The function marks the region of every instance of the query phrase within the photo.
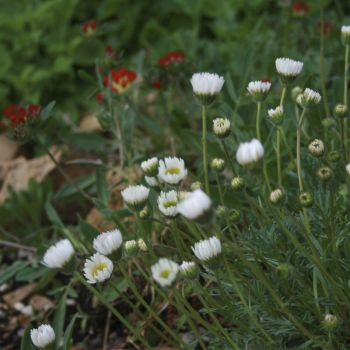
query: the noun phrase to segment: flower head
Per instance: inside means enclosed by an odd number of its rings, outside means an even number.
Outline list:
[[[113,253],[118,250],[121,246],[123,241],[121,233],[118,229],[114,229],[114,230],[101,233],[94,239],[93,244],[93,248],[99,253],[105,255],[109,255]]]
[[[94,34],[97,28],[97,21],[93,19],[91,20],[89,20],[84,23],[81,28],[82,32],[88,36],[90,36]]]
[[[157,177],[151,177],[145,176],[145,180],[147,184],[151,187],[157,187],[159,186],[159,182]]]
[[[299,94],[296,100],[299,105],[303,108],[306,108],[319,104],[321,100],[321,96],[318,92],[308,88],[306,88],[302,94]]]
[[[259,80],[261,81],[253,81],[249,83],[247,89],[250,95],[257,101],[263,101],[267,96],[270,91],[271,87],[271,82],[269,81],[263,81]]]
[[[141,163],[141,167],[146,176],[151,177],[156,176],[158,172],[158,159],[157,157],[153,157]]]
[[[159,160],[158,176],[162,181],[168,184],[176,185],[187,176],[187,170],[185,167],[184,160],[176,157],[168,157],[163,160]]]
[[[299,1],[295,1],[292,5],[292,10],[294,15],[298,17],[302,17],[303,16],[309,11],[309,7],[306,3]]]
[[[130,256],[136,255],[138,252],[140,248],[137,241],[135,240],[129,240],[125,242],[124,247],[125,253]]]
[[[55,340],[55,333],[53,329],[50,325],[46,324],[42,324],[37,328],[32,329],[30,332],[31,340],[33,344],[37,347],[41,349],[43,349],[52,344]]]
[[[111,275],[113,271],[113,264],[111,260],[105,256],[99,253],[95,253],[95,254],[85,261],[84,267],[83,271],[88,283],[93,284],[107,280]]]
[[[224,78],[215,73],[210,73],[205,72],[201,73],[197,73],[193,74],[190,81],[192,85],[193,91],[196,96],[202,104],[207,105],[212,103],[216,96],[221,90],[224,83]]]
[[[350,163],[346,165],[345,169],[348,176],[350,177]]]
[[[218,257],[221,253],[222,249],[220,240],[215,236],[212,236],[211,238],[204,240],[202,240],[198,242],[193,246],[191,248],[196,257],[204,263],[208,265],[213,265],[214,261],[216,263],[217,256]]]
[[[74,255],[74,249],[71,243],[68,239],[64,239],[59,241],[55,244],[50,247],[45,253],[41,262],[46,266],[50,268],[64,268],[72,259]]]
[[[225,138],[229,136],[231,131],[231,124],[228,118],[217,118],[213,120],[213,131],[216,136],[220,138]]]
[[[128,68],[123,67],[121,68],[112,70],[109,75],[105,76],[103,79],[103,83],[105,87],[111,87],[112,91],[116,93],[122,93],[130,86],[132,82],[134,82],[137,76],[135,72],[128,69]]]
[[[121,193],[122,196],[124,201],[129,208],[134,211],[139,211],[143,209],[147,202],[149,194],[150,189],[142,185],[137,185],[135,186],[130,186],[123,190]]]
[[[166,192],[161,192],[158,198],[158,206],[163,215],[170,217],[175,217],[178,213],[177,204],[178,206],[178,199],[177,192],[173,190]]]
[[[349,110],[347,105],[341,104],[337,104],[334,109],[335,115],[340,118],[343,118],[347,116]]]
[[[263,146],[259,140],[255,139],[252,140],[248,142],[240,143],[240,144],[236,153],[236,158],[239,164],[243,165],[244,166],[253,164],[260,160],[264,155],[264,150]]]
[[[158,62],[159,64],[160,65],[165,67],[174,64],[178,64],[183,62],[185,58],[185,54],[183,52],[179,51],[173,51],[169,52],[160,58]]]
[[[350,43],[350,25],[346,25],[348,26],[342,26],[341,28],[341,32],[342,40],[344,44],[345,45],[349,45]]]
[[[177,274],[179,270],[179,265],[173,261],[169,259],[165,258],[160,258],[156,264],[152,265],[151,270],[153,279],[161,286],[163,287],[167,287],[171,285],[174,281],[176,278]]]
[[[283,106],[277,106],[276,108],[268,110],[268,116],[272,123],[276,125],[280,125],[283,121],[284,114],[283,111]]]
[[[269,199],[271,203],[276,205],[281,203],[285,198],[285,194],[283,190],[279,188],[276,189],[270,192]]]
[[[224,170],[225,166],[225,161],[223,159],[219,158],[214,158],[211,163],[211,168],[216,171],[218,172],[222,172]]]
[[[315,157],[320,157],[324,154],[325,150],[325,146],[323,141],[319,139],[314,139],[314,140],[310,142],[308,146],[308,150],[311,155]]]
[[[277,58],[275,63],[276,67],[276,69],[282,80],[285,84],[288,84],[295,80],[295,79],[301,72],[303,68],[303,62],[292,60],[294,59],[286,58]]]
[[[199,269],[196,263],[192,261],[183,261],[179,268],[179,271],[182,276],[187,279],[192,280],[198,276]]]

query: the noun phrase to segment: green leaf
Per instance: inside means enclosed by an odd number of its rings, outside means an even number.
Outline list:
[[[1,271],[0,272],[0,285],[2,284],[11,278],[17,273],[28,265],[29,265],[29,262],[17,261],[6,269]]]
[[[95,181],[95,177],[92,173],[92,175],[85,176],[73,181],[76,186],[68,184],[65,185],[60,188],[55,195],[55,199],[57,200],[61,200],[65,198],[69,197],[78,193],[77,187],[84,189],[92,185]]]
[[[40,114],[40,119],[44,121],[47,120],[50,115],[50,114],[56,103],[56,101],[51,101],[48,105],[43,108]]]
[[[109,193],[108,186],[106,179],[106,174],[103,168],[99,167],[96,171],[96,184],[98,195],[100,200],[104,206],[108,206],[109,197]]]
[[[79,316],[78,312],[77,314],[74,315],[66,329],[64,336],[63,345],[63,350],[70,350],[71,346],[71,340],[74,326],[76,321]]]
[[[32,326],[33,325],[29,324],[26,329],[21,340],[21,345],[20,350],[34,350],[35,348],[31,341],[30,332]]]
[[[88,241],[92,241],[99,233],[99,231],[89,224],[84,220],[80,218],[79,219],[79,227],[84,236],[85,239],[86,237]]]
[[[62,295],[59,301],[58,307],[54,315],[53,324],[53,326],[55,333],[56,336],[55,345],[57,349],[62,338],[65,319],[66,310],[67,290],[65,290],[65,291]]]
[[[16,275],[16,280],[19,281],[32,281],[39,278],[46,274],[48,269],[46,267],[42,266],[29,266],[19,271]]]
[[[48,217],[51,222],[59,227],[64,227],[64,225],[59,216],[57,212],[51,204],[50,202],[47,202],[45,206],[45,209]]]

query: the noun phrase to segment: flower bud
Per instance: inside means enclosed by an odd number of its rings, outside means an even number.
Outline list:
[[[347,175],[350,177],[350,163],[348,164],[347,164],[345,168],[346,170]]]
[[[231,130],[231,126],[230,121],[226,118],[217,118],[213,120],[213,131],[214,133],[217,137],[222,139],[228,137],[230,134]]]
[[[299,196],[299,202],[302,207],[307,208],[311,207],[313,204],[313,195],[309,192],[302,192]]]
[[[306,88],[303,93],[298,95],[296,99],[297,104],[301,106],[303,108],[308,108],[316,105],[320,103],[321,99],[321,95],[316,91],[313,90],[309,88]]]
[[[339,323],[337,316],[330,314],[326,314],[323,321],[323,325],[324,327],[327,331],[331,331],[337,327]]]
[[[199,181],[196,181],[192,183],[190,187],[191,190],[193,191],[198,189],[202,189],[203,188],[203,184]]]
[[[239,222],[241,218],[241,214],[239,210],[235,209],[230,209],[229,212],[229,219],[230,223],[233,223],[234,224]]]
[[[275,125],[281,125],[283,121],[284,117],[283,108],[283,106],[278,106],[274,109],[269,109],[268,112],[268,117],[271,122]]]
[[[313,156],[319,158],[317,157],[321,157],[324,154],[325,148],[323,141],[318,139],[315,139],[309,143],[308,148],[309,153]]]
[[[328,157],[327,157],[330,162],[338,162],[340,160],[341,156],[339,152],[335,150],[328,152]]]
[[[211,163],[211,168],[219,173],[223,171],[225,167],[225,161],[223,159],[219,158],[214,158]]]
[[[138,214],[140,219],[142,220],[146,220],[150,218],[152,213],[152,208],[147,204]]]
[[[141,167],[145,175],[149,177],[155,177],[158,173],[158,159],[157,157],[153,157],[141,163]]]
[[[137,241],[135,240],[128,240],[130,241],[126,241],[124,245],[124,250],[127,256],[132,256],[136,255],[139,251],[139,247]]]
[[[347,105],[343,104],[337,104],[334,109],[334,112],[337,117],[342,118],[346,117],[348,113],[348,109]]]
[[[291,264],[287,263],[280,263],[276,268],[276,272],[278,276],[284,279],[288,278],[289,277],[291,273],[293,273],[294,268]]]
[[[297,99],[298,96],[303,93],[303,89],[299,86],[297,86],[293,88],[291,92],[291,96],[292,100],[296,103]]]
[[[270,193],[269,198],[270,202],[275,205],[281,204],[284,200],[285,198],[285,194],[283,190],[279,188],[274,190]]]
[[[236,177],[234,177],[231,182],[231,188],[235,191],[242,191],[244,189],[245,185],[245,183],[242,177],[238,176]]]
[[[179,268],[180,276],[184,279],[191,281],[197,278],[199,274],[199,268],[197,264],[195,262],[191,261],[183,261]]]
[[[347,26],[342,26],[341,29],[341,38],[344,45],[350,45],[350,27],[349,25]]]
[[[147,245],[143,239],[141,238],[140,237],[137,241],[138,246],[141,251],[146,252],[148,251],[148,249]]]
[[[328,181],[332,176],[332,171],[330,167],[326,166],[321,166],[317,171],[316,176],[322,181]]]
[[[217,207],[215,212],[218,218],[220,219],[224,219],[226,216],[228,212],[228,211],[227,207],[226,207],[222,205],[221,205]]]
[[[331,117],[327,117],[327,118],[322,119],[321,124],[322,122],[323,127],[328,128],[330,128],[336,125],[336,123],[335,119]]]

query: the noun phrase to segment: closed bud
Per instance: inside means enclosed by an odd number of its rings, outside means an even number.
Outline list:
[[[146,252],[148,251],[148,249],[147,245],[143,239],[141,238],[140,237],[137,241],[138,246],[141,251]]]
[[[149,177],[155,177],[158,173],[158,159],[157,157],[153,157],[141,163],[141,167],[145,175]]]
[[[191,261],[183,261],[179,268],[180,276],[184,279],[191,281],[197,278],[199,274],[199,268],[197,264],[195,262]]]
[[[317,157],[321,157],[324,153],[325,149],[325,146],[322,140],[318,139],[315,139],[309,143],[308,148],[309,153],[313,156],[319,158]]]
[[[340,160],[341,156],[339,152],[335,150],[328,152],[328,157],[327,157],[330,162],[338,162]]]
[[[327,118],[322,119],[321,124],[322,122],[323,127],[328,128],[330,128],[336,125],[336,121],[335,119],[331,117],[327,117]]]
[[[223,159],[219,158],[214,158],[211,163],[211,168],[217,172],[222,172],[224,170],[225,166],[225,161]]]
[[[292,100],[296,103],[297,99],[298,96],[303,93],[303,89],[299,86],[297,86],[293,88],[291,92],[291,96]]]
[[[193,191],[198,189],[202,189],[203,188],[203,184],[199,181],[196,181],[192,183],[190,187],[191,190]]]
[[[346,170],[347,175],[350,177],[350,163],[348,164],[347,164],[345,168]]]
[[[217,118],[213,120],[213,131],[216,136],[223,139],[229,136],[231,131],[231,126],[230,121],[226,118]]]
[[[283,190],[279,188],[272,191],[269,196],[269,199],[272,204],[277,205],[282,204],[285,198],[285,194]]]
[[[245,185],[245,183],[242,177],[238,176],[236,177],[234,177],[231,182],[231,188],[235,191],[242,191],[244,189]]]
[[[317,171],[316,176],[322,181],[328,181],[332,176],[332,171],[330,167],[326,166],[321,166]]]
[[[328,331],[332,331],[333,330],[338,326],[339,322],[337,316],[336,316],[332,314],[326,314],[324,318],[323,323],[324,328]]]
[[[235,209],[230,209],[229,212],[229,219],[230,223],[234,223],[234,224],[239,222],[241,218],[241,214],[239,210]]]
[[[284,279],[288,278],[292,272],[293,272],[294,268],[291,264],[287,263],[280,263],[276,268],[276,272],[278,276]]]
[[[307,208],[311,207],[313,204],[313,195],[309,192],[302,192],[299,196],[299,202],[302,207]]]
[[[220,219],[224,219],[226,216],[228,212],[228,211],[227,207],[221,205],[217,207],[216,211],[215,211],[218,218]]]
[[[335,107],[334,112],[337,117],[342,118],[346,117],[348,113],[348,109],[347,105],[343,104],[337,104]]]
[[[152,213],[152,210],[150,206],[148,205],[146,205],[138,214],[140,219],[142,220],[146,220],[150,218]]]
[[[278,106],[274,109],[269,109],[268,112],[268,117],[271,122],[275,125],[281,125],[283,121],[284,115],[283,110],[283,106]]]
[[[341,29],[341,38],[344,45],[350,45],[350,25],[346,25],[348,26],[342,26]]]
[[[132,256],[136,255],[139,251],[139,247],[137,241],[135,240],[128,240],[130,241],[126,241],[124,245],[124,250],[127,256]]]

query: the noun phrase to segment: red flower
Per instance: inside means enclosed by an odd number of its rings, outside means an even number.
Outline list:
[[[112,91],[117,93],[122,92],[135,80],[137,76],[135,72],[128,69],[128,68],[123,67],[118,69],[119,70],[113,69],[110,74],[110,75],[104,77],[103,82],[104,86],[108,87],[111,86],[112,90]],[[111,77],[111,82],[110,80]]]
[[[27,108],[27,113],[29,118],[35,117],[40,111],[41,110],[41,106],[39,105],[34,104],[30,104]]]
[[[161,87],[161,83],[159,79],[155,79],[151,81],[151,84],[155,89],[160,90],[162,86]]]
[[[309,6],[305,3],[300,1],[297,1],[293,3],[292,8],[294,14],[298,16],[302,16],[306,14],[309,10]]]
[[[102,103],[104,99],[104,93],[102,92],[98,92],[95,96],[95,98],[98,103]]]
[[[29,119],[33,118],[34,117],[40,112],[41,106],[33,104],[31,104],[26,108],[23,107],[19,105],[14,104],[6,107],[3,112],[3,116],[10,121],[10,126],[13,128],[17,127],[20,124],[25,122]]]
[[[88,20],[90,21],[86,21],[82,26],[81,29],[85,34],[90,35],[94,33],[96,31],[97,27],[97,21],[95,20]]]
[[[112,45],[107,45],[105,48],[105,53],[107,56],[111,56],[112,55],[114,50],[113,49]]]
[[[159,65],[166,66],[172,63],[179,63],[183,62],[185,58],[185,54],[183,52],[179,51],[171,51],[164,56],[159,59],[158,61]]]

